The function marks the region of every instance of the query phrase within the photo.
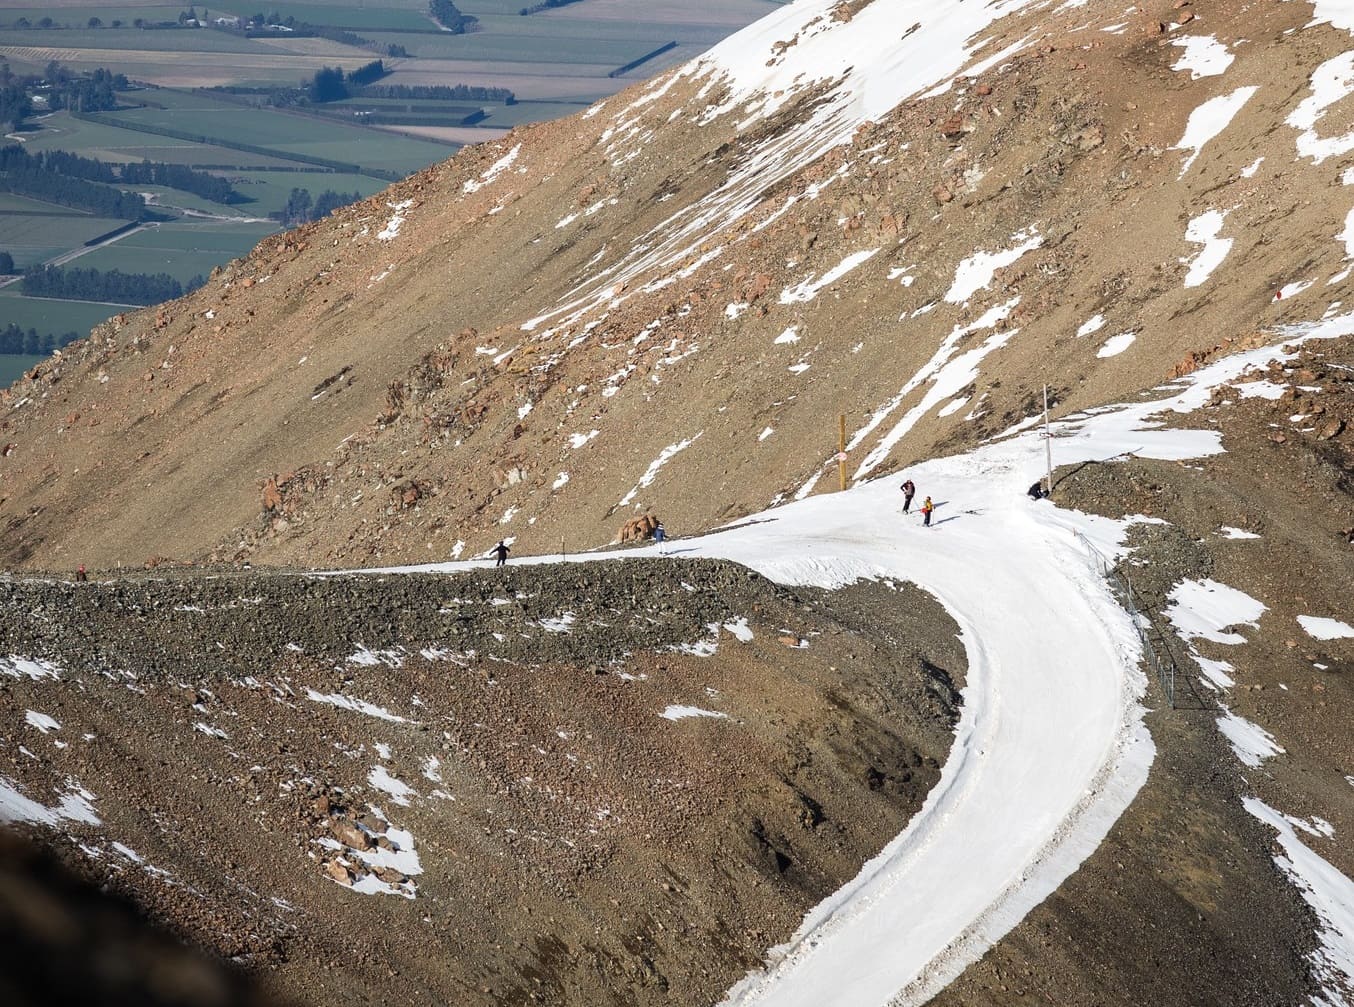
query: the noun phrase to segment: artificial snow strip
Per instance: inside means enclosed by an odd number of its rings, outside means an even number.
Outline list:
[[[1127,524],[1031,502],[1024,491],[1044,470],[1044,442],[1039,432],[1024,428],[964,454],[915,464],[906,473],[938,505],[932,528],[902,516],[896,477],[860,484],[845,492],[815,496],[762,513],[723,530],[683,541],[687,556],[729,559],[747,565],[778,583],[838,588],[862,579],[907,580],[934,594],[958,624],[968,663],[960,721],[940,780],[906,828],[855,879],[811,911],[789,943],[773,951],[770,966],[739,983],[725,1003],[812,1007],[831,1002],[861,1006],[922,1003],[942,988],[1060,885],[1098,845],[1145,781],[1155,751],[1139,705],[1146,686],[1136,631],[1100,575],[1100,556],[1119,553]],[[1166,412],[1189,413],[1205,405],[1214,389],[1286,355],[1277,345],[1225,357],[1164,388],[1160,398],[1069,416],[1053,424],[1055,462],[1063,466],[1127,455],[1175,461],[1221,452],[1217,431],[1164,428],[1157,417]],[[1353,312],[1276,334],[1289,343],[1354,333]],[[460,571],[475,564],[437,564],[368,573]],[[616,558],[623,554],[605,550],[577,560]]]

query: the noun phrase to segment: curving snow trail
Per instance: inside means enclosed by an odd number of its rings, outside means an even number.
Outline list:
[[[772,951],[768,968],[749,976],[728,993],[725,1004],[819,1007],[830,1002],[862,1006],[921,1003],[940,990],[1057,887],[1093,851],[1145,781],[1154,753],[1138,702],[1145,688],[1134,626],[1107,589],[1096,554],[1118,553],[1127,524],[1066,511],[1024,495],[1043,468],[1044,440],[1027,428],[962,455],[916,464],[906,472],[938,505],[932,528],[922,528],[918,515],[900,516],[902,474],[780,507],[701,538],[668,540],[665,554],[739,561],[782,583],[838,587],[866,577],[911,580],[936,596],[959,624],[969,663],[962,715],[940,781],[910,824],[857,877],[810,912],[789,943]],[[1172,460],[1202,457],[1222,450],[1215,431],[1162,428],[1160,414],[1189,412],[1205,404],[1213,388],[1285,355],[1280,347],[1267,347],[1223,359],[1173,384],[1160,399],[1077,414],[1054,424],[1054,455],[1059,466],[1126,455]],[[1293,342],[1354,332],[1353,313],[1283,332]],[[593,553],[578,560],[657,554],[652,548]],[[399,568],[386,572],[464,569],[472,563]]]
[[[823,496],[782,530],[778,521],[700,541],[697,553],[736,559],[783,583],[841,584],[861,576],[914,580],[936,596],[959,624],[969,663],[963,713],[941,780],[911,824],[856,879],[813,911],[789,945],[773,953],[774,968],[747,978],[728,997],[726,1004],[884,1004],[905,990],[900,1002],[917,1002],[936,992],[1051,891],[1094,848],[1146,778],[1154,749],[1140,721],[1139,645],[1131,623],[1109,594],[1092,558],[1049,504],[1034,503],[1021,494],[1033,477],[1028,470],[1015,480],[993,480],[983,464],[960,478],[951,465],[923,465],[909,471],[922,492],[938,486],[935,527],[895,517],[900,502],[895,480],[864,487],[842,497]],[[881,520],[892,526],[884,536],[860,534]],[[805,520],[817,528],[810,538],[802,533]]]

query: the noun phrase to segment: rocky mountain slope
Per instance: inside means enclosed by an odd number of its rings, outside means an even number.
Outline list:
[[[207,855],[198,834],[160,846],[146,817],[100,809],[149,844],[136,855],[205,896],[202,919],[157,880],[145,899],[209,946],[276,968],[291,993],[379,990],[394,967],[430,1000],[710,1002],[914,811],[943,753],[949,711],[923,669],[960,663],[935,608],[906,624],[878,585],[812,627],[880,647],[872,673],[838,675],[840,657],[772,642],[804,635],[795,599],[709,571],[711,602],[664,574],[615,572],[576,590],[566,573],[541,574],[570,609],[616,625],[564,641],[524,580],[500,597],[489,579],[390,599],[344,581],[199,579],[203,568],[372,566],[474,556],[506,536],[517,554],[571,554],[609,542],[626,519],[652,511],[682,535],[836,487],[838,416],[846,416],[848,476],[865,481],[1034,423],[1047,385],[1055,417],[1125,401],[1237,351],[1296,339],[1294,325],[1346,316],[1354,254],[1354,19],[1336,2],[925,3],[800,0],[686,66],[564,121],[514,131],[308,227],[269,240],[187,299],[115,319],[5,393],[0,421],[0,560],[16,571],[195,566],[181,583],[79,587],[13,582],[12,652],[64,655],[84,692],[63,690],[61,714],[42,708],[48,678],[16,663],[3,684],[8,708],[111,730],[146,775],[99,777],[126,809],[151,806],[167,765],[208,767],[176,796],[229,839]],[[1351,877],[1350,637],[1301,619],[1349,616],[1354,525],[1354,347],[1345,328],[1217,395],[1179,423],[1217,430],[1225,453],[1194,464],[1119,457],[1056,472],[1054,503],[1113,517],[1146,514],[1125,572],[1177,676],[1174,708],[1158,679],[1147,694],[1157,758],[1142,792],[1083,867],[939,997],[940,1003],[1292,1003],[1354,996],[1329,924],[1290,881],[1304,849]],[[569,792],[569,773],[524,754],[551,746],[563,693],[597,733],[616,716],[636,738],[586,791],[635,813],[596,862],[573,850],[540,860],[538,837],[584,820],[540,822],[521,788]],[[402,898],[381,899],[373,917],[325,917],[342,885],[417,885],[422,899],[503,909],[470,925],[420,919],[452,960],[429,966]],[[468,893],[447,849],[419,848],[423,877],[343,851],[337,821],[402,854],[401,834],[446,827],[498,872]],[[709,686],[758,726],[731,767],[704,740],[723,723],[678,721],[695,738],[673,743],[636,711],[700,704]],[[42,808],[84,813],[71,779],[107,769],[70,747],[10,752],[4,774],[46,794]],[[478,810],[453,815],[425,794],[398,816],[378,779],[433,789],[420,760],[458,754]],[[473,595],[483,613],[463,691],[445,692],[445,659],[415,654],[457,632],[456,608]],[[644,816],[667,759],[712,786],[671,812],[710,828],[680,831],[667,816]],[[754,629],[752,652],[724,642],[698,675],[663,648],[743,617]],[[1248,614],[1202,630],[1184,617],[1181,591],[1244,597]],[[861,729],[877,759],[829,741],[806,763],[796,732],[839,740]],[[242,787],[261,812],[236,834],[219,804]],[[289,613],[280,621],[215,617],[256,597]],[[659,925],[718,943],[713,955],[658,936]],[[813,817],[825,816],[856,830],[820,846]],[[904,765],[917,772],[886,801],[873,786]],[[160,759],[145,737],[172,722],[173,756]],[[888,711],[936,702],[895,736]],[[439,743],[411,693],[453,725]],[[290,947],[333,968],[334,980],[290,963]],[[530,698],[498,710],[491,694],[501,681]],[[817,866],[791,879],[779,859]],[[827,774],[809,789],[794,772]]]
[[[850,67],[833,42],[895,31],[898,14],[882,4],[826,4],[807,37],[779,37],[774,19],[734,36],[706,60],[561,122],[529,128],[434,167],[324,221],[267,241],[188,299],[115,319],[5,394],[2,557],[13,566],[52,568],[216,559],[315,564],[429,560],[486,549],[506,533],[526,552],[573,551],[609,541],[624,517],[652,507],[677,531],[693,531],[826,486],[841,413],[847,416],[849,471],[860,478],[974,442],[1033,415],[1047,382],[1056,413],[1130,395],[1219,344],[1241,345],[1347,291],[1347,99],[1312,74],[1337,75],[1350,26],[1314,19],[1311,4],[1165,4],[1138,9],[1012,3],[958,25],[978,34],[964,45],[943,18]]]
[[[25,580],[4,582],[0,654],[47,654],[43,659],[0,658],[0,710],[20,734],[0,764],[0,817],[73,836],[57,846],[80,870],[125,893],[198,944],[269,977],[275,989],[300,1002],[380,998],[395,984],[403,1002],[476,1004],[712,1002],[812,905],[848,880],[920,805],[947,753],[964,662],[952,621],[917,589],[873,585],[842,594],[789,594],[732,565],[674,559],[417,578],[238,576],[78,584]]]

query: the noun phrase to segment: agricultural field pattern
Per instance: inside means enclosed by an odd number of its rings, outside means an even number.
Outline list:
[[[0,331],[16,325],[29,338],[0,346],[1,388],[54,348],[140,302],[116,294],[113,285],[68,284],[58,296],[27,284],[22,273],[35,267],[143,274],[188,287],[281,228],[329,211],[322,193],[344,201],[371,196],[393,181],[449,157],[464,145],[497,138],[516,126],[563,117],[647,76],[687,60],[779,5],[770,0],[672,5],[652,0],[582,0],[539,11],[508,0],[468,0],[458,5],[466,29],[454,32],[435,20],[426,0],[291,1],[260,8],[241,3],[85,5],[58,2],[39,7],[0,3],[0,75],[28,85],[33,110],[16,122],[0,120],[0,148],[16,146],[34,158],[64,152],[112,166],[119,188],[141,194],[146,209],[139,219],[113,216],[10,183],[0,167],[0,252],[11,256],[13,273],[0,276]],[[190,168],[228,181],[233,196],[221,202],[172,184],[120,181],[123,166],[144,162]],[[86,80],[101,70],[127,79],[111,106],[90,110],[49,98],[53,82]],[[380,60],[376,86],[314,102],[305,97],[319,74],[333,71],[344,81]]]

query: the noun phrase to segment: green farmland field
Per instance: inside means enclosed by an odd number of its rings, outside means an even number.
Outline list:
[[[260,7],[258,3],[242,3],[229,0],[225,3],[218,2],[210,7],[215,16],[226,13],[246,17],[260,11],[275,12],[282,18],[290,16],[299,21],[317,25],[334,26],[352,29],[431,29],[436,27],[426,15],[427,3],[407,3],[402,7],[371,4],[319,2],[313,3],[300,0],[278,3],[268,3]]]
[[[82,27],[78,29],[0,29],[0,45],[13,46],[94,50],[107,51],[103,58],[111,68],[116,67],[117,51],[129,51],[225,53],[261,53],[270,51],[255,41],[232,33],[206,29],[143,30],[134,28],[110,29],[89,29]]]
[[[168,128],[279,151],[349,163],[360,163],[363,167],[397,171],[406,174],[448,157],[455,149],[434,142],[391,137],[358,127],[275,110],[225,106],[211,112],[183,109],[142,109],[112,113],[118,124]],[[234,157],[246,163],[255,155],[240,153]]]
[[[197,275],[208,276],[213,268],[248,252],[265,236],[277,230],[277,224],[253,224],[184,223],[175,221],[144,229],[80,257],[72,262],[70,266],[103,270],[117,269],[129,273],[166,273],[183,283]]]
[[[415,57],[439,59],[618,66],[638,58],[662,43],[649,40],[589,38],[584,35],[568,36],[545,34],[511,34],[487,31],[463,34],[420,35],[380,32],[366,36],[381,45],[399,44]],[[513,24],[530,22],[531,18],[512,18]],[[398,74],[389,81],[398,82]]]
[[[263,216],[283,208],[293,188],[305,188],[316,198],[326,189],[341,193],[359,192],[365,197],[384,189],[388,183],[365,176],[339,173],[309,172],[254,172],[229,176],[240,181],[235,182],[236,190],[254,201],[237,207],[252,216]]]
[[[40,334],[49,332],[59,335],[74,330],[84,337],[92,327],[120,312],[137,309],[131,307],[93,302],[32,298],[19,295],[16,284],[0,290],[0,328],[12,322],[24,329],[35,328]]]
[[[114,163],[145,160],[200,166],[282,167],[296,164],[282,159],[145,133],[102,123],[73,119],[63,111],[43,118],[44,130],[31,136],[24,148],[31,152],[59,149]]]
[[[45,260],[64,251],[81,246],[85,242],[126,225],[128,221],[89,216],[0,214],[0,250],[9,251],[20,269]]]
[[[87,217],[81,211],[28,197],[10,193],[0,193],[0,213],[39,213],[45,215]]]

